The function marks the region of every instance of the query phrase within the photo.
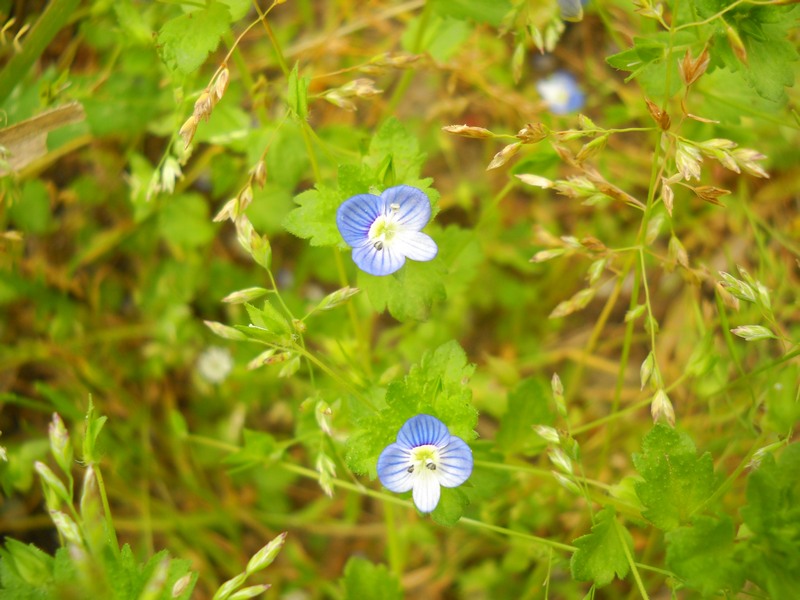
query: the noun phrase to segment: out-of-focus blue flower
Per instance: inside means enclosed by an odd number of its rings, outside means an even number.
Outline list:
[[[558,4],[561,12],[561,18],[566,21],[579,22],[583,17],[583,10],[582,5],[585,4],[585,0],[583,2],[580,0],[558,0]]]
[[[388,275],[397,271],[404,265],[406,258],[418,261],[430,261],[438,254],[438,247],[431,237],[421,231],[431,218],[431,208],[429,199],[422,190],[406,185],[387,188],[380,196],[369,194],[359,194],[348,199],[337,209],[336,224],[345,242],[353,248],[352,257],[358,267],[369,274],[380,276]]]
[[[585,105],[585,96],[574,76],[565,71],[560,70],[545,78],[539,80],[536,84],[537,91],[553,113],[558,114],[566,114],[578,110]]]
[[[470,448],[461,438],[451,435],[443,422],[425,413],[411,418],[403,425],[398,433],[396,441],[385,448],[378,459],[377,472],[381,483],[391,491],[399,493],[413,490],[412,498],[420,513],[432,512],[440,501],[440,486],[451,488],[459,486],[470,477],[473,467],[473,456]]]

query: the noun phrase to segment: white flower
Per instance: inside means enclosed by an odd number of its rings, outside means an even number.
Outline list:
[[[211,346],[204,351],[199,357],[196,364],[197,370],[201,377],[211,383],[218,384],[225,380],[230,373],[233,367],[233,360],[229,351],[225,348],[215,346]]]

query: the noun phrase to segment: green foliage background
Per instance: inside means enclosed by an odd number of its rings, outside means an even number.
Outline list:
[[[562,24],[556,1],[264,1],[0,0],[0,445],[6,453],[0,463],[0,598],[422,598],[794,597],[800,587],[800,361],[800,214],[797,5],[774,2],[593,0],[579,23]],[[358,272],[335,225],[336,209],[347,197],[409,184],[427,193],[435,216],[426,230],[438,243],[438,257],[381,278]],[[408,417],[434,414],[474,449],[475,472],[463,487],[445,490],[430,517],[416,512],[409,495],[390,494],[376,480],[376,459]],[[535,86],[557,69],[574,73],[587,98],[579,113],[553,114]],[[64,118],[70,102],[80,105],[81,118]]]

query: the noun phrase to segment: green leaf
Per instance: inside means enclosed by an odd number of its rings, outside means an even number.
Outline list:
[[[770,454],[765,457],[758,468],[749,475],[746,490],[747,504],[741,511],[746,527],[754,534],[747,540],[743,555],[748,564],[747,577],[767,592],[771,598],[793,598],[800,587],[800,554],[797,549],[800,538],[800,443],[788,445],[777,462]]]
[[[441,525],[448,527],[455,525],[461,518],[467,505],[470,503],[468,497],[460,488],[447,488],[441,487],[441,495],[439,503],[431,514],[432,520]]]
[[[383,178],[378,176],[380,170],[385,169],[389,157],[394,174],[394,184],[401,184],[416,185],[416,181],[419,177],[420,170],[425,158],[425,154],[420,152],[418,140],[408,132],[401,122],[394,118],[389,118],[381,127],[370,143],[368,154],[363,161],[366,166],[373,170],[375,183],[383,183]],[[392,187],[388,185],[380,188]]]
[[[159,229],[161,234],[168,242],[187,249],[193,249],[204,245],[211,241],[215,234],[215,228],[209,217],[208,203],[200,194],[190,193],[177,196],[165,198],[163,206],[159,213]]]
[[[505,17],[512,9],[512,3],[508,0],[432,0],[433,8],[438,14],[459,19],[468,19],[492,25],[496,27],[500,25]]]
[[[419,364],[412,366],[407,376],[392,381],[387,388],[384,407],[376,414],[371,412],[359,419],[358,429],[347,441],[347,461],[353,471],[375,477],[378,457],[384,448],[395,441],[398,431],[409,418],[422,413],[433,415],[442,421],[452,433],[468,442],[475,437],[474,428],[477,423],[477,412],[471,403],[471,391],[467,383],[474,370],[474,365],[468,364],[465,352],[455,341],[451,341],[430,352],[424,354]]]
[[[40,234],[46,232],[51,222],[50,205],[50,197],[46,186],[41,180],[35,179],[24,184],[20,198],[8,207],[8,214],[12,223],[22,231],[28,233]]]
[[[497,435],[497,443],[505,452],[522,453],[533,453],[542,449],[545,445],[540,437],[533,432],[532,425],[553,425],[555,421],[555,414],[550,405],[551,392],[549,383],[537,378],[524,379],[509,395],[507,411],[502,417],[499,431]]]
[[[229,27],[231,18],[227,6],[212,0],[205,8],[179,16],[170,20],[160,29],[157,40],[162,59],[170,70],[185,75],[195,70],[203,64],[209,54],[217,48],[222,35]]]
[[[671,41],[669,32],[661,32],[645,38],[637,37],[633,39],[634,44],[632,48],[611,56],[606,59],[611,66],[617,69],[631,72],[626,81],[636,78],[647,95],[653,98],[662,99],[667,92],[670,97],[677,93],[682,84],[678,69],[678,61],[680,54],[675,48],[689,46],[695,39],[695,35],[686,31],[678,31]],[[668,80],[670,86],[668,91],[665,86]]]
[[[435,259],[429,262],[418,262],[407,260],[405,266],[399,271],[391,275],[379,277],[368,274],[362,271],[358,272],[358,287],[366,292],[374,308],[379,312],[387,309],[399,321],[417,320],[422,321],[428,318],[433,303],[447,298],[443,278],[443,265]]]
[[[289,74],[288,81],[287,102],[291,111],[300,119],[306,119],[308,116],[308,89],[311,79],[307,76],[300,76],[297,63]]]
[[[259,309],[248,303],[244,304],[251,322],[256,328],[251,327],[242,329],[246,333],[263,332],[265,341],[278,341],[282,336],[291,332],[291,328],[285,317],[266,299],[263,309]],[[260,339],[261,336],[254,336]]]
[[[596,586],[601,587],[611,582],[615,576],[621,579],[625,579],[630,567],[627,555],[632,555],[633,541],[631,534],[621,525],[616,521],[614,507],[609,505],[597,513],[594,524],[589,534],[577,538],[573,543],[577,548],[570,561],[570,567],[573,578],[580,581],[593,581]]]
[[[308,239],[312,246],[330,246],[344,243],[336,226],[336,212],[343,199],[336,191],[324,186],[317,185],[315,189],[305,191],[295,197],[294,202],[299,206],[288,214],[283,224],[287,231],[301,238]]]
[[[245,16],[252,6],[251,0],[218,0],[227,6],[233,22],[237,21]]]
[[[383,565],[376,565],[361,557],[351,557],[345,566],[343,580],[345,600],[402,600],[403,595],[398,579]]]
[[[687,434],[679,432],[663,424],[656,424],[644,438],[642,453],[633,455],[634,465],[645,480],[636,484],[636,493],[646,509],[642,515],[662,530],[671,530],[688,521],[693,512],[703,504],[714,491],[714,478],[712,457],[708,452],[698,458],[694,444]]]
[[[787,98],[784,87],[793,86],[797,69],[793,64],[800,58],[796,45],[789,41],[791,33],[795,28],[800,9],[796,6],[752,6],[745,4],[725,13],[724,17],[716,19],[711,23],[714,30],[711,46],[712,67],[721,65],[737,73],[761,98],[785,105]],[[703,18],[708,18],[729,7],[729,3],[718,0],[704,0],[696,3],[697,12]],[[746,65],[737,55],[732,46],[731,30],[734,38],[738,37],[746,55]]]
[[[403,48],[409,52],[426,52],[437,61],[446,62],[469,37],[473,29],[466,21],[448,17],[443,18],[436,15],[430,15],[425,23],[421,39],[419,35],[423,20],[420,16],[410,20],[402,36],[401,41]]]
[[[97,439],[107,419],[105,416],[98,417],[95,412],[91,396],[89,400],[89,405],[86,416],[86,426],[82,448],[83,454],[82,458],[85,463],[94,464],[98,462],[99,457],[96,453],[97,447]]]
[[[52,582],[53,572],[53,558],[32,544],[25,544],[12,538],[5,538],[4,547],[0,548],[0,598],[2,598],[2,590],[7,590],[15,588],[22,589],[26,588],[30,590],[47,586]]]
[[[668,567],[691,587],[699,591],[705,596],[727,591],[724,595],[728,597],[736,594],[743,584],[743,575],[740,563],[734,556],[734,529],[732,520],[727,516],[720,519],[703,516],[693,518],[691,527],[681,527],[666,534],[667,546],[666,560]]]

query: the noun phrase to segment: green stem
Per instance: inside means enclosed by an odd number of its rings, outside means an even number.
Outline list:
[[[392,572],[399,578],[402,576],[403,568],[401,559],[401,555],[395,520],[395,509],[393,504],[386,504],[384,507],[384,514],[387,536],[387,544],[389,564]]]
[[[362,364],[368,376],[372,376],[372,369],[371,350],[368,338],[365,333],[362,327],[353,302],[347,302],[347,309],[349,318],[355,335],[360,356],[362,360]],[[340,283],[343,288],[349,285],[341,252],[335,247],[333,251]]]
[[[262,13],[259,8],[258,12],[262,23],[273,47],[280,67],[284,75],[288,76],[290,72],[279,43],[266,18],[266,15]]]
[[[109,537],[109,543],[115,555],[119,555],[119,543],[118,541],[106,490],[103,477],[99,467],[96,463],[93,467],[95,472],[99,492],[105,516],[107,533]]]
[[[618,521],[614,517],[614,529],[632,572],[633,576],[641,595],[645,600],[650,600],[641,578],[637,568],[637,563],[634,561],[625,539],[622,534],[622,528]]]
[[[340,385],[357,398],[372,410],[377,412],[377,407],[372,403],[370,399],[358,391],[353,385],[316,357],[303,347],[298,347],[296,350],[338,383]]]

